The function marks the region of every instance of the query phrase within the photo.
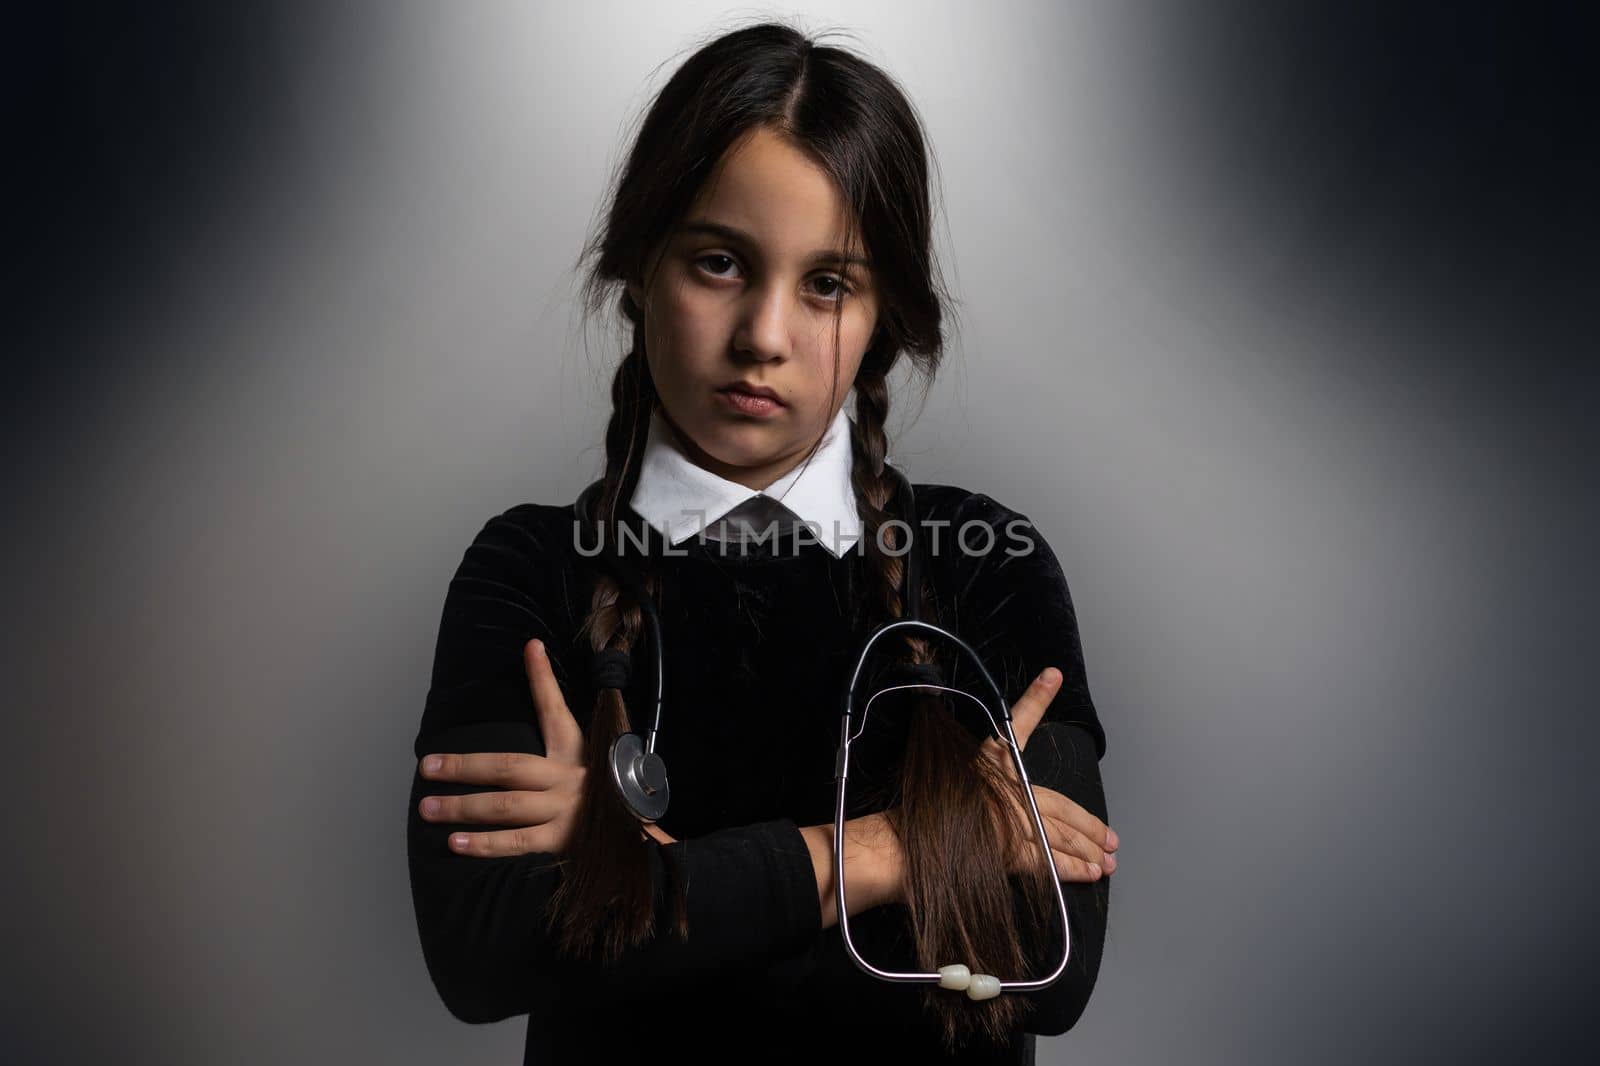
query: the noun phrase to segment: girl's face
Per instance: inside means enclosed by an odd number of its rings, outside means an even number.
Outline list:
[[[763,489],[799,463],[842,408],[877,323],[878,302],[869,268],[860,245],[842,248],[846,206],[830,178],[804,154],[776,134],[762,127],[733,145],[692,204],[681,227],[655,254],[660,257],[648,293],[632,281],[627,289],[645,313],[647,361],[667,418],[691,459],[704,468],[753,489]],[[781,402],[765,414],[737,404],[722,391],[735,382],[771,389]],[[836,396],[829,397],[834,385],[833,313],[841,305]]]

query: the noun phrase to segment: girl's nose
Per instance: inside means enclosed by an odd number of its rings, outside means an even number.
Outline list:
[[[790,300],[779,286],[769,286],[753,289],[745,306],[737,343],[739,350],[761,361],[767,361],[787,357],[790,349],[789,317],[792,309]]]

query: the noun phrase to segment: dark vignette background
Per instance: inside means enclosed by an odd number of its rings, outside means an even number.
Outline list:
[[[1041,1062],[1563,1061],[1574,1054],[1594,937],[1592,809],[1597,262],[1594,34],[1577,4],[1015,4],[804,8],[813,22],[857,27],[932,119],[965,304],[962,365],[900,447],[919,478],[977,485],[1030,514],[1056,546],[1078,601],[1091,679],[1112,743],[1103,769],[1125,852],[1100,989],[1076,1031],[1041,1043]],[[18,1062],[516,1061],[522,1022],[469,1030],[433,998],[410,922],[400,811],[444,583],[481,520],[516,501],[567,501],[598,468],[599,389],[609,349],[558,359],[549,315],[623,126],[654,66],[727,13],[713,4],[619,39],[630,19],[527,5],[171,5],[37,12],[8,32],[12,327],[4,411],[9,752],[3,1057]],[[520,67],[535,92],[474,78]],[[584,409],[556,420],[557,395]]]

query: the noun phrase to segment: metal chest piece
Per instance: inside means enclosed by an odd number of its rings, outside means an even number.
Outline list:
[[[655,822],[665,814],[670,797],[670,790],[664,763],[660,756],[646,749],[643,739],[635,732],[620,735],[612,745],[610,758],[613,780],[624,801],[638,818],[647,822]]]

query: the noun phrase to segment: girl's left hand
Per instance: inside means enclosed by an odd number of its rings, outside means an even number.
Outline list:
[[[1045,828],[1058,878],[1073,881],[1094,881],[1115,871],[1118,862],[1114,854],[1120,843],[1115,833],[1096,816],[1062,793],[1041,785],[1031,785]],[[1050,666],[1039,675],[1011,709],[1013,731],[1019,750],[1026,751],[1028,742],[1062,682],[1060,670]],[[983,741],[982,752],[995,762],[1012,782],[1018,781],[1009,745],[994,735]],[[1038,845],[1031,814],[1020,802],[1012,803],[1030,850]],[[1037,862],[1038,856],[1020,861]]]
[[[534,853],[565,854],[586,792],[585,739],[561,692],[541,640],[532,639],[524,647],[524,662],[547,755],[513,752],[428,755],[421,761],[421,773],[426,779],[498,786],[502,791],[476,793],[460,796],[429,796],[422,799],[419,810],[424,820],[448,823],[481,823],[524,826],[516,829],[451,834],[448,844],[452,851],[478,857],[500,857]],[[671,843],[673,839],[652,824],[643,829],[658,842]]]

